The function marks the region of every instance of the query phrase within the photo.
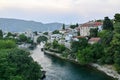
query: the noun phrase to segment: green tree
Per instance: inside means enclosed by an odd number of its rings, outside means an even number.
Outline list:
[[[48,35],[48,32],[45,32],[42,34],[47,35]]]
[[[84,48],[88,45],[88,41],[84,38],[80,38],[82,39],[79,39],[79,41],[73,41],[71,44],[71,49],[73,53],[75,53],[79,50],[83,49]]]
[[[93,62],[93,58],[92,57],[93,55],[91,51],[90,47],[87,47],[83,49],[78,51],[77,56],[78,61],[82,64],[89,64],[87,63]]]
[[[39,36],[37,39],[37,43],[40,43],[45,41],[46,43],[48,39],[48,38],[44,36]]]
[[[14,41],[10,40],[0,40],[0,49],[8,49],[15,48],[16,47],[16,43]]]
[[[99,62],[100,64],[99,60],[104,56],[104,48],[101,44],[97,43],[94,44],[90,46],[91,48],[91,52],[92,56],[90,57],[92,57],[94,62]],[[88,54],[89,54],[89,53],[88,52]]]
[[[56,47],[57,49],[59,45],[57,40],[54,40],[52,44],[52,46],[55,50]]]
[[[98,28],[94,28],[96,29],[90,29],[90,37],[97,37],[98,33]]]
[[[10,32],[8,32],[7,37],[13,36],[14,35]]]
[[[118,13],[116,14],[115,14],[114,18],[115,22],[120,22],[120,14]]]
[[[22,35],[19,35],[19,41],[22,42],[26,42],[27,40],[27,36],[23,35],[25,34],[20,34]]]
[[[51,33],[53,34],[60,34],[59,30],[56,30]]]
[[[36,35],[38,35],[37,31],[32,32]]]
[[[10,79],[11,80],[23,80],[22,76],[17,76],[19,75],[15,76],[11,76]]]
[[[79,26],[78,23],[74,25],[70,25],[70,28],[73,29],[74,29]]]
[[[60,44],[58,48],[60,52],[66,51],[64,50],[66,49],[65,45],[61,44],[61,46]]]
[[[3,49],[5,50],[0,50],[0,80],[37,80],[41,78],[41,67],[42,66],[38,65],[38,63],[33,61],[32,57],[30,57],[30,53],[23,50],[17,49]]]
[[[116,22],[114,25],[115,30],[113,31],[116,33],[120,34],[120,22]]]
[[[105,46],[109,46],[110,43],[113,37],[113,32],[108,30],[104,30],[100,32],[99,31],[98,35],[101,39],[101,43]]]
[[[80,36],[80,32],[78,30],[77,35]]]
[[[103,30],[113,30],[114,28],[113,29],[113,24],[109,18],[110,17],[105,17],[103,23]]]
[[[65,24],[63,24],[62,29],[65,30]]]
[[[0,31],[0,39],[4,38],[3,37],[3,33],[1,29]]]

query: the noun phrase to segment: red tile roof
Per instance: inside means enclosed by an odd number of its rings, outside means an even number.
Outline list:
[[[100,41],[100,38],[92,38],[88,40],[90,41],[89,42],[93,41],[96,42]]]
[[[100,26],[104,23],[100,22],[87,22],[89,23],[85,23],[80,26],[82,27],[95,27]]]
[[[85,36],[75,36],[72,38],[85,38]]]

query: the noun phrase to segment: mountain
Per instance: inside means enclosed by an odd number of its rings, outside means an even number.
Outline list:
[[[31,21],[16,19],[2,18],[0,18],[0,29],[4,30],[5,31],[17,32],[21,32],[29,30],[42,32],[43,31],[49,31],[47,30],[52,31],[57,29],[61,29],[62,25],[62,23],[50,23],[44,24],[40,22]]]

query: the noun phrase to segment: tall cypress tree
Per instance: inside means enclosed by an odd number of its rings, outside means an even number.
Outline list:
[[[62,29],[65,30],[65,24],[63,24]]]
[[[114,19],[115,17],[115,22],[120,22],[120,14],[118,13],[116,15],[115,13]]]
[[[0,32],[0,39],[3,38],[3,33],[1,29]]]
[[[113,24],[111,20],[110,21],[109,17],[105,17],[104,19],[103,26],[103,30],[113,30],[114,28],[113,29]]]

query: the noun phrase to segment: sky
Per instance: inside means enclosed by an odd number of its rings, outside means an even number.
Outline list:
[[[111,19],[113,18],[115,13],[119,13],[120,11],[120,0],[0,0],[0,18],[13,18],[18,19],[31,20],[45,23],[58,22],[68,24],[83,23],[91,20],[102,19],[106,16],[110,17]]]

